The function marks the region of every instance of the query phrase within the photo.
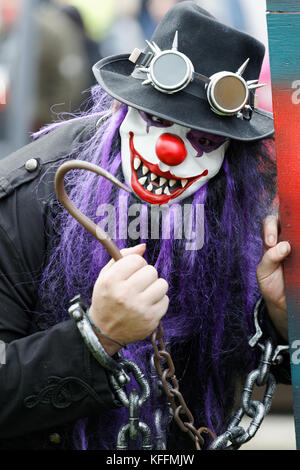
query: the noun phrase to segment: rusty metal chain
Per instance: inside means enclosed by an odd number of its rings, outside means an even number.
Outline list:
[[[152,344],[154,352],[154,360],[157,371],[161,379],[163,389],[167,396],[174,413],[174,418],[177,424],[182,431],[188,434],[193,441],[196,449],[201,450],[204,443],[204,439],[201,433],[206,433],[214,440],[216,437],[212,431],[208,428],[202,427],[198,429],[194,426],[194,418],[185,401],[184,398],[179,389],[179,384],[175,374],[175,367],[170,353],[166,350],[166,346],[163,339],[163,328],[161,322],[152,336]]]

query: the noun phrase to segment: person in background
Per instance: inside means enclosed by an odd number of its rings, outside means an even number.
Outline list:
[[[76,111],[84,99],[82,92],[93,84],[90,72],[90,62],[87,54],[85,38],[82,32],[82,27],[61,10],[59,6],[53,3],[41,3],[34,13],[33,20],[36,26],[38,40],[36,44],[37,64],[37,70],[36,91],[34,103],[32,131],[34,131],[50,121],[54,118],[53,110],[57,113]],[[20,15],[24,0],[3,0],[2,6],[3,16],[3,21],[2,25],[3,35],[0,45],[0,65],[5,62],[8,70],[8,76],[13,77],[13,58],[18,56],[19,39],[18,35],[19,21],[23,21]],[[14,82],[9,80],[10,93],[13,93]],[[10,52],[5,54],[5,50]]]
[[[92,71],[92,67],[96,61],[100,59],[101,57],[98,43],[91,38],[86,31],[85,26],[80,13],[78,9],[71,5],[61,6],[61,11],[69,18],[73,21],[76,28],[81,32],[82,36],[82,40],[85,47],[86,55],[88,59],[89,65],[87,72],[90,76],[90,83],[91,85],[95,83],[95,79]]]

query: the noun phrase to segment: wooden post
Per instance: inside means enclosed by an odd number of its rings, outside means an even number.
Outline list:
[[[297,449],[300,450],[300,4],[299,0],[267,0],[267,18],[269,39],[273,102],[275,125],[276,153],[278,173],[278,185],[280,201],[280,214],[282,230],[281,240],[289,240],[292,246],[292,253],[285,264],[284,269],[287,297],[290,351],[294,404],[294,411]]]

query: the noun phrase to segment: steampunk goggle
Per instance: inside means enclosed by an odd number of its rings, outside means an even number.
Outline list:
[[[178,51],[178,32],[176,32],[171,49],[162,51],[154,41],[150,42],[146,41],[151,52],[146,54],[137,49],[133,51],[129,58],[136,66],[132,76],[137,79],[143,79],[142,85],[151,85],[160,92],[167,94],[173,94],[185,89],[189,86],[189,92],[197,96],[201,96],[200,86],[204,84],[207,99],[212,110],[217,114],[223,116],[236,116],[243,119],[251,118],[252,107],[249,104],[250,92],[258,88],[265,86],[265,84],[258,84],[258,80],[245,81],[242,76],[248,64],[250,59],[247,59],[235,73],[224,71],[216,73],[210,77],[195,72],[194,67],[190,59],[184,54]]]

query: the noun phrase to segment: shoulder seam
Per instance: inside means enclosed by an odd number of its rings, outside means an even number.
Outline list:
[[[24,154],[18,152],[22,152],[23,148],[18,150],[14,159],[10,165],[8,161],[6,169],[0,176],[0,199],[6,197],[23,184],[28,183],[42,174],[44,169],[50,164],[54,164],[59,161],[70,157],[80,145],[92,138],[93,132],[96,128],[97,119],[94,117],[86,119],[84,123],[77,123],[78,127],[70,128],[68,133],[67,127],[72,121],[66,121],[64,125],[43,136],[24,147]],[[28,172],[24,167],[26,160],[32,158],[38,161],[38,168],[32,172]],[[51,133],[54,140],[44,141],[45,143],[41,143],[41,147],[27,147],[38,142],[51,136]],[[64,139],[64,132],[66,132],[69,139],[64,147],[61,145]],[[63,131],[56,136],[52,135],[59,130]],[[44,152],[44,160],[41,154],[41,152]],[[55,144],[57,148],[53,151]],[[14,158],[13,153],[11,157]]]

